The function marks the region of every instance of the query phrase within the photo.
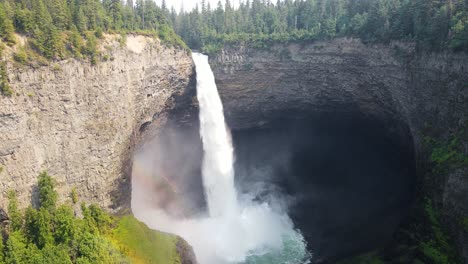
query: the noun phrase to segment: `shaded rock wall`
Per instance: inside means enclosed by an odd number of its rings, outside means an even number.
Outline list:
[[[68,198],[71,188],[76,187],[82,201],[91,202],[114,209],[128,208],[130,199],[130,184],[129,175],[132,153],[143,124],[156,120],[161,126],[165,122],[164,113],[173,108],[175,101],[189,89],[193,71],[192,59],[186,51],[161,45],[158,41],[140,36],[128,36],[126,46],[121,48],[117,39],[108,35],[101,48],[103,53],[108,55],[109,61],[100,61],[95,67],[87,62],[71,59],[35,69],[10,63],[8,67],[8,77],[15,94],[11,97],[0,96],[0,165],[4,169],[0,174],[0,207],[5,207],[7,202],[6,196],[7,190],[13,189],[17,191],[20,204],[24,207],[37,200],[33,191],[39,171],[47,170],[57,181],[57,189],[62,200]]]
[[[414,140],[415,157],[418,176],[423,180],[427,165],[428,157],[422,150],[422,137],[429,132],[446,139],[452,131],[459,131],[466,127],[468,108],[467,95],[468,73],[468,56],[463,54],[440,53],[428,54],[417,53],[411,44],[403,43],[392,43],[388,45],[366,45],[355,39],[336,39],[331,41],[320,41],[309,43],[274,45],[265,49],[258,49],[241,46],[224,48],[217,56],[211,58],[211,63],[225,108],[227,122],[235,130],[268,127],[272,121],[283,118],[304,118],[311,114],[349,115],[349,113],[360,113],[361,117],[367,120],[379,120],[387,132],[402,138],[407,138],[408,130],[410,135]],[[444,220],[452,230],[460,249],[467,248],[467,233],[460,225],[460,218],[468,216],[468,179],[465,167],[455,172],[439,176],[440,191],[433,194],[435,199],[443,210]],[[462,142],[464,149],[468,152],[466,137]]]

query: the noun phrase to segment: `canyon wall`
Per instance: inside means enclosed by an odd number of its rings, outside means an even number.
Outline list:
[[[345,38],[328,41],[320,41],[290,44],[278,44],[263,48],[256,48],[240,45],[233,47],[227,46],[210,60],[225,108],[227,122],[235,130],[263,127],[275,119],[287,117],[292,114],[306,116],[311,113],[329,113],[345,115],[350,112],[359,113],[366,118],[381,121],[386,130],[397,135],[410,134],[414,141],[416,167],[420,184],[430,183],[438,188],[431,194],[442,212],[444,222],[449,226],[461,252],[468,261],[468,233],[461,223],[468,215],[468,168],[464,167],[451,168],[449,173],[431,179],[426,176],[429,158],[423,147],[424,136],[435,136],[440,140],[447,140],[453,132],[466,131],[468,107],[468,56],[464,54],[442,53],[427,53],[417,52],[415,46],[410,43],[395,42],[389,45],[365,44],[358,40]],[[466,156],[468,152],[468,144],[465,132],[460,140]]]
[[[141,36],[128,36],[125,45],[120,44],[117,36],[107,35],[101,44],[102,60],[93,65],[86,61],[70,59],[35,68],[17,65],[12,62],[8,64],[8,78],[14,93],[12,97],[0,96],[0,193],[0,208],[7,206],[7,190],[16,190],[21,207],[37,202],[35,190],[38,174],[45,170],[57,180],[57,189],[62,200],[68,199],[72,188],[76,188],[81,201],[98,204],[115,211],[129,208],[130,194],[130,175],[133,150],[144,124],[151,122],[162,125],[169,110],[173,109],[176,101],[188,91],[195,88],[191,82],[194,76],[193,64],[190,54],[185,50],[167,47],[156,40]]]

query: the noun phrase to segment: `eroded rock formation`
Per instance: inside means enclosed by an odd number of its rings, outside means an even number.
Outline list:
[[[392,43],[388,45],[367,45],[355,39],[338,39],[320,42],[276,45],[263,49],[240,46],[227,47],[211,60],[219,90],[224,103],[227,121],[233,129],[234,139],[242,150],[242,155],[249,153],[255,161],[247,161],[240,156],[237,166],[247,174],[252,174],[261,169],[273,171],[283,176],[282,186],[289,185],[298,186],[291,191],[314,197],[311,203],[299,203],[299,210],[303,218],[306,210],[318,216],[307,218],[303,226],[321,220],[322,233],[310,231],[309,241],[320,240],[314,246],[327,249],[327,245],[338,245],[333,252],[318,252],[330,256],[344,254],[384,242],[401,218],[397,213],[409,208],[411,200],[399,200],[414,192],[410,184],[427,180],[424,176],[429,158],[423,151],[422,144],[424,136],[437,134],[441,138],[447,138],[452,132],[466,129],[468,68],[468,57],[463,54],[416,52],[413,45],[406,43]],[[431,194],[442,210],[444,221],[452,231],[462,254],[467,258],[467,233],[460,224],[460,220],[468,215],[468,181],[466,168],[460,168],[446,175],[435,178],[440,189]],[[330,142],[342,142],[342,146],[346,148],[363,146],[367,142],[381,146],[376,155],[390,151],[388,156],[383,155],[381,159],[388,167],[382,167],[382,173],[371,172],[359,153],[343,149],[350,156],[340,160],[348,162],[329,165],[328,169],[354,168],[355,176],[373,173],[378,179],[375,184],[370,184],[376,178],[330,178],[330,172],[323,180],[313,172],[321,172],[318,161],[328,162],[321,157],[329,154],[326,147],[322,156],[313,149],[320,145],[307,142],[308,137],[311,141]],[[272,156],[280,156],[279,161],[289,158],[309,172],[296,173],[297,179]],[[367,223],[357,219],[359,212],[370,216],[369,223],[358,226],[352,223]],[[360,211],[359,204],[372,208],[374,203],[381,203],[380,213],[371,209]],[[351,190],[346,195],[338,196],[337,192],[345,191],[346,186],[355,186],[355,191]],[[362,143],[350,144],[342,140],[342,136]],[[340,207],[329,200],[338,198],[343,202]],[[267,158],[275,166],[261,167]],[[246,134],[257,135],[257,140],[247,140]],[[291,148],[299,149],[300,155],[293,156]],[[365,191],[366,184],[374,185],[374,190]],[[330,196],[321,196],[312,192],[322,193],[328,190]],[[467,153],[467,138],[461,140]],[[354,167],[362,163],[362,174]],[[359,184],[351,184],[353,180],[366,180]],[[355,214],[345,214],[346,210],[353,210],[354,205]],[[329,206],[320,208],[319,200]],[[328,150],[340,151],[339,147],[332,147]],[[377,198],[384,193],[389,193],[388,197]],[[341,183],[347,180],[351,182],[343,187]],[[396,189],[392,196],[388,188]],[[402,185],[398,186],[395,182],[402,180]],[[366,230],[375,235],[366,236]],[[336,140],[326,140],[334,135]],[[377,185],[387,181],[387,186]],[[335,153],[334,157],[340,157],[341,153]],[[369,162],[376,157],[369,156]],[[282,144],[289,139],[290,144]],[[360,244],[367,239],[368,244]],[[327,129],[317,130],[321,126]],[[332,211],[336,213],[326,217]],[[262,152],[262,148],[270,149]]]
[[[166,112],[173,108],[176,101],[191,88],[190,83],[193,78],[193,69],[192,60],[187,51],[176,48],[169,48],[152,39],[141,36],[128,36],[126,46],[121,47],[116,37],[107,36],[101,48],[108,61],[100,61],[94,66],[87,62],[72,59],[37,68],[8,64],[8,78],[15,94],[10,97],[0,96],[0,185],[0,207],[6,208],[8,190],[12,189],[17,191],[20,205],[24,207],[35,201],[34,188],[39,172],[45,170],[57,180],[57,190],[61,199],[67,199],[73,186],[78,191],[80,199],[88,203],[94,203],[116,210],[129,207],[130,195],[130,184],[129,175],[134,146],[145,123],[164,124]]]

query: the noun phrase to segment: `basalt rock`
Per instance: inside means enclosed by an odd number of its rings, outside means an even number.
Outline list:
[[[334,39],[336,40],[272,45],[266,48],[256,48],[240,45],[233,47],[227,46],[210,60],[224,106],[227,123],[232,127],[237,156],[236,169],[238,185],[247,189],[260,183],[254,179],[264,174],[277,175],[272,181],[273,185],[280,186],[284,194],[293,196],[291,214],[298,227],[303,228],[312,251],[326,259],[354,253],[385,245],[408,211],[415,192],[429,181],[437,181],[438,189],[429,194],[442,211],[444,224],[450,228],[460,250],[467,261],[468,235],[459,220],[468,217],[468,180],[465,167],[431,179],[426,174],[430,160],[422,145],[425,135],[435,135],[444,141],[454,132],[466,130],[468,107],[467,97],[468,69],[468,56],[464,54],[418,52],[411,43],[365,44],[355,39]],[[468,152],[467,138],[461,138],[465,156]]]
[[[87,61],[71,59],[36,68],[8,63],[8,78],[14,93],[12,97],[0,96],[0,191],[0,206],[7,206],[6,192],[11,189],[16,190],[20,207],[37,203],[37,196],[34,192],[38,174],[45,169],[56,179],[59,196],[62,200],[68,199],[71,189],[75,187],[82,202],[95,203],[116,211],[130,208],[130,176],[133,153],[145,125],[150,123],[164,125],[167,113],[175,107],[175,103],[186,93],[195,88],[190,82],[193,78],[193,64],[189,53],[185,50],[167,47],[156,40],[146,37],[128,35],[126,44],[122,48],[117,36],[107,35],[100,48],[104,59],[93,66]]]

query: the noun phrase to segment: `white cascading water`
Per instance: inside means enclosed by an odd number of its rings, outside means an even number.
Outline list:
[[[275,211],[266,203],[255,202],[250,199],[239,199],[234,183],[234,161],[233,150],[230,133],[225,123],[222,103],[217,90],[213,73],[208,62],[208,57],[201,54],[194,53],[193,58],[196,65],[197,75],[197,95],[200,107],[200,134],[202,138],[204,153],[202,173],[206,199],[208,204],[208,215],[200,218],[186,219],[176,219],[161,209],[154,209],[146,197],[144,183],[137,181],[134,175],[132,185],[132,208],[136,217],[152,228],[163,231],[177,234],[187,240],[193,247],[198,260],[200,264],[248,263],[259,263],[278,264],[282,263],[301,264],[305,262],[308,256],[305,242],[301,234],[293,228],[293,224],[287,214]],[[135,157],[135,163],[139,162],[139,157]]]
[[[200,114],[200,133],[203,143],[204,155],[202,172],[205,190],[209,211],[211,217],[220,217],[228,214],[237,213],[237,197],[234,185],[233,153],[233,149],[229,132],[225,122],[222,103],[216,86],[214,76],[208,63],[208,57],[201,54],[194,53],[193,56],[197,71],[197,97],[199,102]]]

